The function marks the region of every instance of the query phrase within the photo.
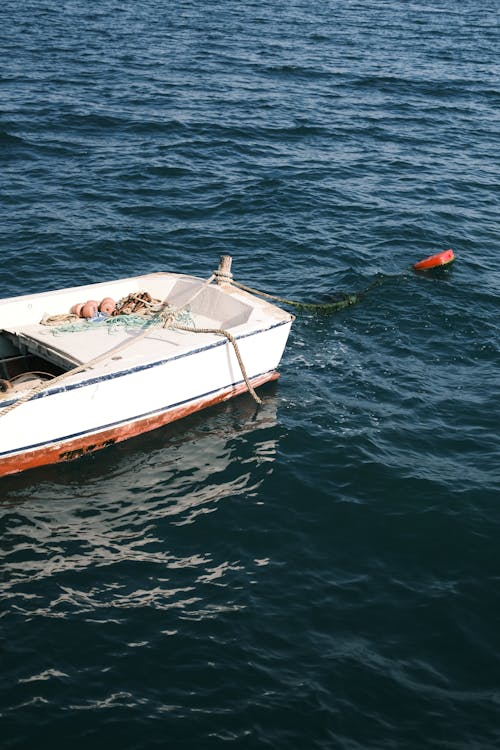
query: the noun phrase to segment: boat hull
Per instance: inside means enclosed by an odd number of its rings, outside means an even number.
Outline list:
[[[139,435],[162,427],[170,423],[184,418],[203,409],[210,407],[245,393],[247,388],[245,383],[239,383],[215,393],[193,399],[186,403],[106,428],[61,440],[28,450],[22,450],[14,454],[0,457],[0,477],[14,474],[52,464],[71,461]],[[268,382],[279,379],[278,371],[272,371],[250,379],[251,385],[256,388]]]

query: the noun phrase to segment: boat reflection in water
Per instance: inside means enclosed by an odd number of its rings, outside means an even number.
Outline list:
[[[10,505],[25,501],[32,506],[45,506],[46,511],[63,506],[67,511],[86,508],[86,512],[126,512],[130,504],[136,514],[146,510],[149,515],[158,513],[164,516],[179,516],[179,521],[192,520],[198,512],[207,512],[214,503],[227,496],[256,491],[263,478],[271,469],[275,456],[278,436],[276,414],[277,408],[276,383],[270,383],[262,389],[263,403],[258,408],[249,396],[245,395],[150,433],[145,434],[75,462],[45,467],[3,479],[1,503]]]
[[[3,479],[0,503],[0,525],[3,531],[2,567],[6,574],[0,590],[9,603],[6,619],[29,618],[86,618],[101,623],[117,623],[151,610],[161,610],[160,630],[163,636],[176,633],[179,620],[212,618],[247,605],[234,599],[268,562],[260,550],[262,531],[256,506],[262,502],[263,486],[273,470],[279,438],[276,416],[277,400],[275,383],[262,387],[263,404],[257,408],[248,394],[72,463],[53,465]]]

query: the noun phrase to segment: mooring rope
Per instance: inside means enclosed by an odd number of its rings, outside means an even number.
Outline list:
[[[373,281],[364,289],[359,292],[353,293],[341,293],[341,299],[337,299],[329,302],[328,301],[315,303],[292,300],[285,298],[259,290],[236,281],[233,279],[227,282],[234,286],[255,295],[300,309],[309,310],[324,313],[326,314],[339,311],[359,302],[371,289],[382,284],[385,279],[382,277]]]
[[[197,333],[214,334],[226,337],[232,345],[239,364],[242,375],[248,390],[248,391],[257,404],[262,404],[262,400],[258,396],[250,382],[236,339],[229,331],[222,329],[200,328],[192,328],[174,323],[171,327],[177,330],[192,332]]]

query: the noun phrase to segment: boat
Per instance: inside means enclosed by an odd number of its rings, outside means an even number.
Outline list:
[[[151,430],[249,391],[259,403],[256,388],[279,377],[278,369],[295,316],[233,282],[230,256],[222,256],[218,270],[207,279],[178,273],[160,272],[46,292],[0,299],[0,477],[47,465],[72,460]]]

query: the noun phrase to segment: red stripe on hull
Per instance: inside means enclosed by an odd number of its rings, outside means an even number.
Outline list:
[[[50,464],[74,460],[90,453],[163,426],[171,422],[176,421],[203,409],[230,399],[247,391],[246,384],[241,384],[211,396],[169,410],[160,414],[139,419],[130,423],[57,443],[48,447],[38,448],[0,459],[0,477],[9,475]],[[275,380],[280,376],[276,371],[251,379],[251,384],[255,388],[267,382]]]

